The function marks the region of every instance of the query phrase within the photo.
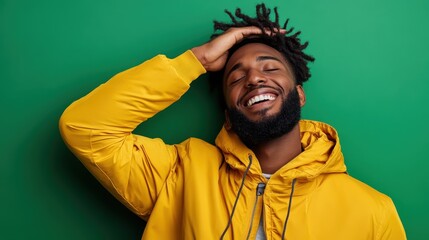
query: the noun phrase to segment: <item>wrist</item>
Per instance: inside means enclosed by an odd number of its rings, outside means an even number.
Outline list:
[[[207,70],[207,61],[204,54],[205,51],[204,51],[202,46],[198,46],[191,49],[191,50],[194,55],[206,70]]]

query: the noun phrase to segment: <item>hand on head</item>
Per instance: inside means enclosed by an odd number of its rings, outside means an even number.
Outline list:
[[[226,62],[228,55],[228,50],[236,44],[243,40],[245,38],[250,37],[254,35],[259,35],[263,34],[262,30],[257,27],[249,26],[250,27],[231,28],[229,29],[219,36],[204,44],[200,46],[192,48],[194,54],[202,64],[207,71],[217,71],[221,70],[224,66]],[[280,32],[286,32],[285,30],[281,29]],[[266,31],[268,34],[270,32]]]

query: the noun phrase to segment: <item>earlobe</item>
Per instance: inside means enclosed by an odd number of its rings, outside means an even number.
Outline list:
[[[303,85],[297,85],[296,88],[297,91],[299,96],[300,102],[300,106],[302,107],[304,106],[306,102],[306,98],[304,90],[302,86]]]
[[[232,129],[232,125],[230,121],[229,115],[226,109],[225,111],[225,121],[224,125],[225,129],[229,131],[230,130]]]

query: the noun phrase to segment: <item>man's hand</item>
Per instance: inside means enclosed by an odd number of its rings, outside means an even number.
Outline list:
[[[233,46],[238,43],[245,38],[254,35],[259,35],[263,33],[258,27],[250,26],[251,27],[231,28],[229,29],[222,34],[208,42],[200,46],[191,49],[194,54],[202,64],[207,71],[217,71],[221,70],[224,66],[226,62],[228,54],[228,50]],[[283,30],[279,30],[282,32]]]

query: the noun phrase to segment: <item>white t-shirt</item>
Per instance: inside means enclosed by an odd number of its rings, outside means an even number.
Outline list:
[[[266,237],[264,232],[263,223],[263,211],[262,211],[260,220],[258,229],[256,237],[256,240],[266,240]],[[267,174],[263,173],[262,175],[267,179],[271,179],[269,178],[273,175],[271,174]]]

